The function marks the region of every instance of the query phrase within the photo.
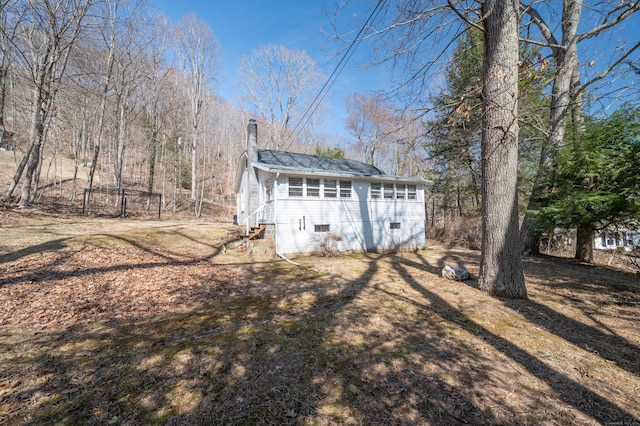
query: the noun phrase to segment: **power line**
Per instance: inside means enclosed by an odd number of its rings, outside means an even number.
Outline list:
[[[332,72],[304,113],[294,128],[291,134],[293,139],[297,138],[304,127],[310,120],[322,102],[344,68],[353,55],[357,46],[361,41],[361,34],[367,29],[369,24],[376,19],[382,7],[389,0],[379,0],[367,19],[358,32],[355,38],[350,42],[349,46]]]

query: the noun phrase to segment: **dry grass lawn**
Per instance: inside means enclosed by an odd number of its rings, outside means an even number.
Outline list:
[[[479,252],[450,250],[430,244],[425,251],[392,255],[371,254],[297,258],[300,268],[274,257],[271,251],[249,253],[224,246],[234,227],[206,222],[122,220],[51,216],[33,212],[0,210],[0,424],[34,425],[39,424],[254,424],[559,425],[640,425],[640,280],[631,273],[550,257],[526,258],[525,265],[530,301],[495,300],[474,287],[474,282],[458,283],[438,277],[444,264],[465,267],[477,275]]]

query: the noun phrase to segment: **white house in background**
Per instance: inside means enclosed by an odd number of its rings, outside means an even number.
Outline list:
[[[626,251],[632,251],[636,247],[640,247],[640,233],[625,228],[617,229],[608,228],[601,231],[597,232],[594,238],[594,248],[600,250],[612,250],[621,247]]]
[[[244,226],[247,236],[255,229],[264,229],[265,238],[273,238],[277,254],[296,254],[319,252],[322,244],[331,244],[334,251],[385,251],[425,248],[425,215],[424,180],[388,175],[377,168],[358,161],[331,158],[257,148],[257,125],[252,119],[248,126],[247,151],[240,156],[235,181],[235,190],[237,197],[237,223]]]

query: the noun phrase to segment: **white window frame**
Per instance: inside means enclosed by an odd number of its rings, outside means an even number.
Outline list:
[[[320,198],[320,195],[321,183],[320,179],[312,178],[305,178],[306,195],[310,198]],[[313,186],[309,185],[311,180],[314,184]]]
[[[394,185],[395,184],[389,183],[384,183],[382,193],[383,191],[383,198],[387,200],[393,199],[395,198]]]
[[[352,198],[352,182],[350,181],[340,180],[339,183],[339,194],[341,199],[346,198]]]
[[[407,184],[407,199],[410,200],[415,200],[419,199],[417,197],[418,192],[417,189],[417,185],[413,184],[409,184],[408,186]]]
[[[288,182],[288,196],[294,198],[303,198],[304,196],[304,178],[292,177],[288,177],[287,184]],[[298,180],[300,181],[300,185],[292,185],[292,180]],[[295,191],[295,193],[291,192]],[[299,190],[299,195],[298,193]]]
[[[338,188],[337,190],[338,181],[334,179],[325,179],[327,180],[323,180],[323,198],[337,198],[338,194]],[[328,182],[332,182],[332,184],[327,185]]]
[[[382,183],[378,182],[371,182],[370,187],[370,198],[373,199],[382,199]]]

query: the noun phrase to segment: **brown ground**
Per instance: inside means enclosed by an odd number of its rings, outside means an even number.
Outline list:
[[[549,424],[640,424],[640,280],[630,272],[581,265],[562,258],[542,257],[524,259],[530,301],[497,300],[474,288],[474,282],[461,283],[444,280],[437,275],[445,264],[465,267],[477,275],[479,252],[464,250],[450,250],[430,244],[427,250],[399,255],[363,254],[328,258],[298,257],[299,268],[274,257],[266,244],[251,253],[224,244],[234,236],[232,226],[199,221],[145,221],[52,216],[41,212],[0,210],[0,424],[439,424],[508,425]]]

